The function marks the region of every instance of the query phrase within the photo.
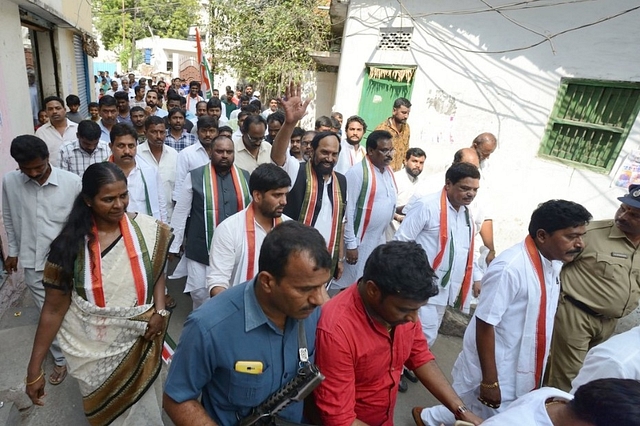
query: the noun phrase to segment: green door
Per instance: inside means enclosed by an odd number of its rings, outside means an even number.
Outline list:
[[[381,78],[375,78],[371,76],[371,71],[372,67],[368,67],[365,76],[359,108],[359,114],[365,121],[367,125],[367,131],[362,141],[363,146],[366,138],[375,128],[379,124],[391,116],[394,101],[399,97],[403,97],[411,100],[412,87],[413,83],[412,72],[407,82],[406,74],[403,74],[402,82],[392,76]],[[392,72],[396,70],[408,70],[412,68],[386,67],[378,67],[376,69],[388,70]]]

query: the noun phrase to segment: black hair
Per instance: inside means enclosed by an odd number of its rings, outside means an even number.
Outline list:
[[[574,399],[568,402],[568,407],[578,419],[596,426],[636,426],[640,424],[640,387],[640,381],[632,379],[605,378],[591,381],[579,387],[574,395]]]
[[[338,143],[339,151],[341,150],[341,145],[339,136],[334,132],[330,131],[324,131],[322,132],[316,133],[316,134],[310,143],[310,145],[314,151],[318,148],[320,140],[326,137],[335,137]]]
[[[162,124],[166,126],[167,128],[166,121],[162,117],[151,115],[145,119],[144,124],[145,130],[148,130],[150,126],[154,125],[158,125]]]
[[[397,98],[394,102],[393,107],[395,109],[399,108],[403,106],[409,108],[412,106],[411,102],[407,99],[403,97],[399,97],[401,98]]]
[[[336,118],[343,119],[343,114],[339,112],[336,111],[331,114],[331,117]]]
[[[66,100],[67,107],[68,106],[81,105],[80,98],[76,95],[70,94],[72,95],[68,95],[65,100]]]
[[[216,108],[221,108],[221,102],[219,98],[211,98],[207,103],[207,109]]]
[[[248,102],[252,99],[248,95],[242,94],[239,99],[240,103],[244,102]]]
[[[142,112],[146,114],[146,113],[145,109],[139,106],[135,106],[130,109],[130,114],[134,112]]]
[[[206,115],[198,117],[197,125],[197,129],[212,128],[218,129],[218,120],[214,117]]]
[[[182,101],[183,97],[179,95],[179,94],[175,92],[172,92],[167,94],[167,102],[174,101]],[[186,99],[185,100],[186,102]]]
[[[38,159],[45,159],[49,157],[49,150],[45,142],[37,136],[25,134],[18,136],[12,140],[10,148],[10,156],[19,164],[29,162]]]
[[[324,239],[318,230],[293,220],[283,222],[266,235],[261,248],[259,258],[259,272],[267,272],[278,280],[284,277],[286,267],[292,255],[305,253],[314,261],[313,270],[319,270],[324,269],[328,271],[332,268],[332,261]]]
[[[302,138],[305,133],[305,131],[303,128],[299,127],[295,127],[292,133],[292,138],[295,137],[300,137]]]
[[[143,86],[139,85],[137,85],[134,90],[134,93],[140,92],[140,91],[144,92],[145,88]]]
[[[392,134],[385,130],[375,130],[367,136],[366,145],[366,151],[377,149],[379,141],[384,140],[392,140]]]
[[[406,242],[402,241],[393,241],[376,247],[366,261],[362,278],[362,282],[373,281],[381,292],[383,297],[393,295],[401,298],[419,302],[424,302],[438,294],[438,288],[435,281],[436,275],[429,263],[426,253],[420,245],[413,241]]]
[[[48,96],[43,100],[43,104],[46,110],[46,106],[49,102],[54,101],[56,101],[60,103],[64,109],[65,105],[65,103],[63,99],[57,96]]]
[[[117,100],[126,100],[128,103],[129,101],[129,94],[123,91],[118,91],[114,93],[113,97]]]
[[[250,101],[249,105],[251,105],[255,107],[257,111],[261,111],[262,107],[262,103],[261,102],[259,99],[254,99]]]
[[[127,123],[123,122],[121,123],[116,123],[112,128],[110,132],[110,142],[113,144],[117,138],[128,135],[132,136],[136,142],[138,138],[137,132],[133,126]]]
[[[238,113],[237,118],[238,122],[242,117],[246,117],[250,115],[250,113],[248,111],[242,110]]]
[[[110,95],[105,95],[100,98],[98,102],[99,108],[101,108],[107,106],[107,107],[116,106],[116,101],[114,97]]]
[[[454,185],[463,179],[468,178],[476,179],[480,179],[480,173],[477,167],[470,163],[463,162],[459,163],[452,164],[446,172],[445,177],[445,182],[448,182]]]
[[[326,116],[320,116],[315,122],[315,129],[319,129],[321,127],[332,127],[332,123],[330,118]]]
[[[226,132],[228,132],[233,133],[233,129],[231,127],[224,125],[226,126],[219,127],[218,130],[219,133]]]
[[[351,122],[355,121],[359,123],[363,126],[363,131],[366,132],[367,128],[366,121],[365,123],[364,119],[357,115],[354,115],[348,118],[346,123],[345,130],[346,130]]]
[[[93,199],[104,185],[120,181],[127,182],[125,175],[118,166],[110,162],[100,162],[91,165],[86,169],[82,177],[82,190],[75,200],[66,223],[57,237],[51,243],[48,257],[48,261],[61,267],[61,279],[67,285],[66,291],[71,291],[75,263],[78,253],[83,249],[87,236],[91,243],[95,237],[91,231],[93,224],[92,211],[85,201]]]
[[[268,115],[266,120],[267,124],[274,122],[278,122],[282,125],[285,121],[285,117],[283,112],[280,111],[276,111]]]
[[[340,129],[341,127],[340,123],[334,116],[330,117],[331,123],[331,128]]]
[[[150,89],[146,91],[145,97],[146,99],[146,96],[150,93],[155,93],[158,98],[160,97],[159,94],[159,92],[155,89]]]
[[[78,124],[77,135],[82,137],[90,141],[99,140],[101,135],[101,129],[99,125],[95,122],[91,120],[83,120]]]
[[[425,151],[420,148],[414,147],[408,149],[405,156],[405,159],[408,160],[413,156],[417,158],[423,157],[427,157]]]
[[[267,126],[267,123],[265,119],[260,115],[255,115],[251,114],[246,117],[246,118],[243,123],[242,132],[243,134],[247,134],[249,131],[250,126],[254,124],[262,124],[265,128],[266,130]]]
[[[88,105],[88,107],[89,109],[93,107],[98,108],[99,108],[99,104],[96,102],[90,102]]]
[[[592,219],[592,215],[581,205],[572,201],[562,200],[550,200],[539,205],[532,214],[528,229],[529,235],[534,239],[538,230],[543,229],[546,233],[551,234],[558,230],[585,225]]]
[[[198,81],[194,81],[196,80],[189,82],[189,88],[194,87],[192,86],[197,86],[199,90],[201,87],[201,83]]]
[[[168,112],[168,116],[167,116],[169,119],[174,115],[179,113],[180,114],[184,117],[182,118],[186,118],[186,116],[185,111],[184,111],[180,108],[173,108]]]
[[[288,174],[280,167],[272,163],[262,163],[251,173],[249,181],[249,189],[252,195],[254,191],[258,191],[264,193],[268,191],[286,187],[287,189],[291,184],[291,180]]]
[[[260,112],[260,109],[253,104],[250,104],[243,107],[242,106],[242,110],[243,110],[249,113],[249,114],[256,115]]]
[[[203,103],[206,105],[204,106],[208,106],[208,102],[206,101],[198,101],[196,104],[196,110],[198,106],[199,105]],[[186,98],[182,97],[181,98],[186,104]]]

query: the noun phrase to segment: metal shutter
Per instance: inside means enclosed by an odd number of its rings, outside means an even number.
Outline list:
[[[90,94],[90,90],[87,90],[88,66],[85,54],[82,47],[82,39],[80,35],[74,34],[73,38],[77,80],[77,95],[80,99],[80,103],[81,103],[79,111],[83,118],[88,116],[88,105],[91,101]]]

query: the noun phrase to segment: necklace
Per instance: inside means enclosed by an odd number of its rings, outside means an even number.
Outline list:
[[[547,400],[547,402],[545,402],[545,407],[551,406],[552,405],[561,404],[565,404],[568,402],[565,400]]]

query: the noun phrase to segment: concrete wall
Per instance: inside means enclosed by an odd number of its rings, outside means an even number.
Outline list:
[[[404,0],[402,10],[397,1],[381,1],[374,5],[370,1],[351,0],[344,36],[335,106],[346,116],[357,113],[366,63],[413,64],[418,66],[413,89],[411,117],[411,144],[427,150],[427,173],[446,169],[457,149],[468,146],[478,133],[488,131],[498,136],[499,148],[491,159],[492,202],[498,252],[523,238],[531,212],[537,204],[552,198],[564,198],[583,203],[596,218],[611,218],[619,202],[615,199],[623,190],[610,187],[612,177],[539,159],[537,154],[561,78],[565,76],[598,79],[640,81],[640,68],[634,40],[640,39],[640,29],[637,24],[638,11],[580,30],[567,33],[535,47],[503,53],[474,53],[464,50],[497,52],[528,46],[545,39],[509,21],[477,0],[463,0],[452,2]],[[636,1],[621,0],[614,2],[587,2],[526,9],[507,8],[502,12],[531,30],[548,35],[601,19],[638,5]],[[392,27],[414,27],[410,52],[376,51],[379,28]],[[640,123],[637,120],[620,156],[638,147],[640,140]],[[490,3],[495,7],[513,2],[501,0]],[[559,2],[546,0],[545,5]]]

